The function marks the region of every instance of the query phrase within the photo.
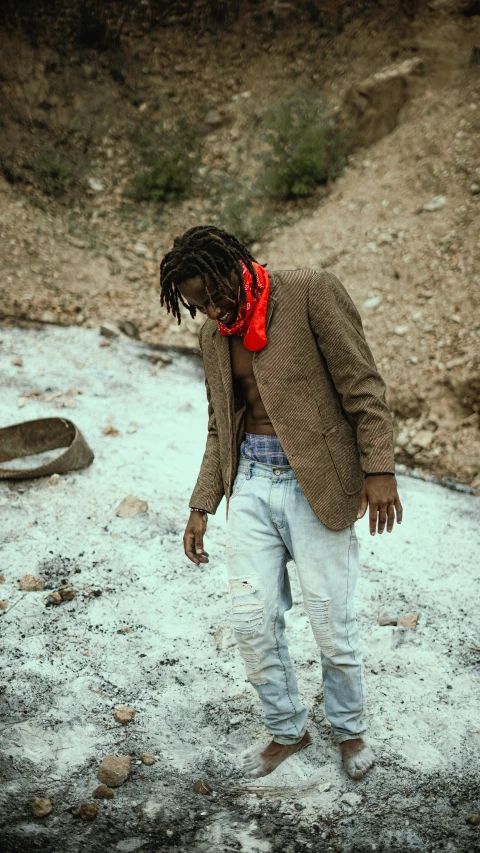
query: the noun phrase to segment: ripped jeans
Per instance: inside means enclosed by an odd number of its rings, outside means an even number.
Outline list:
[[[298,691],[285,637],[285,612],[293,606],[286,563],[291,558],[295,562],[307,612],[316,642],[320,650],[323,678],[325,713],[337,742],[361,736],[366,730],[363,718],[365,695],[361,656],[353,597],[359,566],[357,538],[353,526],[340,531],[332,531],[321,522],[311,508],[290,466],[274,466],[241,457],[230,501],[227,525],[227,560],[233,608],[233,626],[236,640],[246,665],[247,677],[256,690],[262,703],[266,728],[277,743],[290,744],[300,741],[306,729],[307,711],[298,698]]]

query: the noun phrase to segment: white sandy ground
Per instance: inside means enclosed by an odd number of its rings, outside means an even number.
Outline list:
[[[287,812],[294,800],[304,806],[300,819],[310,822],[363,810],[371,797],[389,796],[403,815],[404,791],[397,782],[402,770],[414,777],[478,774],[480,749],[479,500],[402,474],[398,477],[405,522],[390,535],[369,537],[366,519],[357,524],[363,566],[357,590],[357,612],[363,644],[369,702],[369,740],[379,757],[376,769],[360,784],[345,778],[324,717],[318,656],[302,602],[294,564],[289,564],[295,606],[287,615],[290,646],[302,696],[310,711],[314,746],[289,760],[269,777],[251,784],[239,778],[238,752],[265,737],[258,700],[248,682],[230,630],[229,596],[224,559],[225,503],[209,521],[206,543],[211,563],[195,568],[183,554],[182,535],[206,437],[206,403],[201,364],[178,355],[171,366],[153,368],[133,342],[122,340],[102,349],[93,330],[48,328],[41,331],[0,329],[0,356],[2,364],[1,425],[52,415],[67,416],[79,426],[96,455],[90,468],[62,476],[56,486],[43,479],[9,485],[0,482],[0,570],[5,576],[0,595],[10,606],[1,616],[0,732],[4,782],[0,786],[0,805],[4,818],[18,799],[63,791],[69,804],[90,800],[102,756],[150,750],[158,760],[151,768],[133,764],[142,781],[141,794],[128,781],[102,809],[112,815],[129,803],[153,819],[161,805],[165,773],[181,775],[189,790],[199,776],[208,779],[219,797],[228,788],[278,798],[280,814]],[[25,572],[42,576],[53,590],[64,580],[73,582],[78,597],[58,608],[45,608],[46,592],[21,593],[16,583]],[[72,397],[77,407],[57,409],[59,397],[49,403],[33,398],[20,409],[16,401],[36,389],[47,395],[73,387],[82,393]],[[253,825],[229,827],[244,851],[272,850]],[[221,815],[198,834],[197,850],[214,850],[225,838]],[[125,521],[114,515],[119,502],[129,493],[148,501],[148,512]],[[417,630],[378,626],[377,617],[384,611],[396,616],[419,612]],[[133,704],[138,715],[126,730],[112,720],[116,704]],[[25,836],[41,832],[24,813],[17,831]],[[117,437],[102,434],[109,422],[121,431]],[[16,357],[23,357],[23,369],[11,364]],[[48,820],[54,832],[56,811]],[[9,776],[9,761],[17,773]]]

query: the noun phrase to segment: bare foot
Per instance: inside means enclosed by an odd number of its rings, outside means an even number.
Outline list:
[[[340,747],[344,769],[351,778],[356,779],[361,779],[374,764],[375,760],[374,754],[371,748],[365,744],[362,738],[354,738],[341,742]]]
[[[299,743],[286,745],[280,744],[272,740],[266,748],[257,747],[244,754],[243,761],[243,765],[244,775],[251,778],[258,778],[269,774],[274,770],[286,759],[295,753],[305,748],[311,744],[311,738],[307,730]]]

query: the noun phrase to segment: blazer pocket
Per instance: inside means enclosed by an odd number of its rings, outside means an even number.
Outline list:
[[[347,422],[339,422],[325,429],[323,433],[330,455],[345,494],[353,495],[361,490],[364,480],[364,475],[360,465],[359,454],[353,430]]]

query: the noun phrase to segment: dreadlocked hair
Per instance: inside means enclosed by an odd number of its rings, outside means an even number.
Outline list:
[[[237,274],[240,285],[239,308],[244,304],[246,297],[240,260],[244,262],[252,276],[252,293],[256,296],[257,286],[257,276],[252,264],[255,260],[247,248],[230,233],[214,226],[197,226],[188,230],[180,237],[174,239],[173,247],[164,257],[160,265],[160,306],[166,305],[167,311],[177,318],[179,326],[181,322],[181,311],[179,303],[188,309],[192,318],[196,317],[196,307],[187,305],[177,287],[190,278],[200,276],[208,294],[207,275],[212,279],[221,294],[236,295],[233,280],[233,271]]]

